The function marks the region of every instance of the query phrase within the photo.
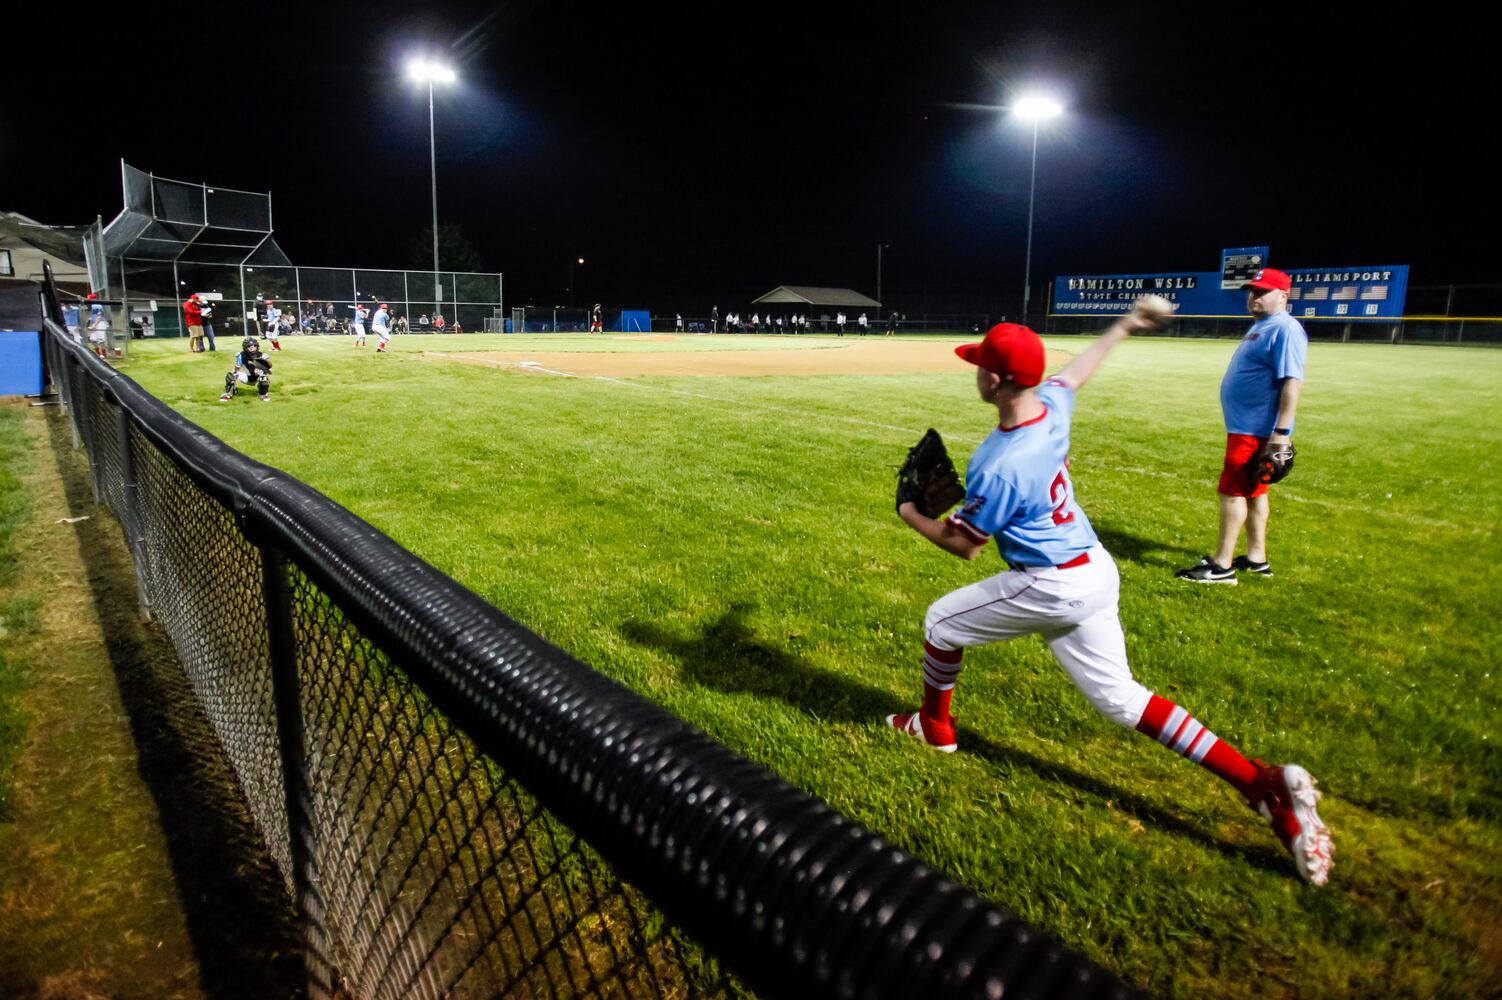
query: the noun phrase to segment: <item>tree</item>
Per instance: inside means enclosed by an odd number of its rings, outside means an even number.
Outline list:
[[[440,267],[444,272],[480,272],[485,270],[479,253],[463,233],[460,225],[453,223],[441,223],[438,230]],[[427,226],[409,244],[409,265],[412,270],[431,271],[433,262],[433,243],[432,226]]]

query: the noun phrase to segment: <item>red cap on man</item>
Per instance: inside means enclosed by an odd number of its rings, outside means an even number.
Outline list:
[[[92,292],[87,295],[87,300],[92,301],[98,299],[97,293],[92,293]]]
[[[1276,290],[1287,292],[1291,287],[1291,277],[1285,272],[1277,269],[1265,268],[1258,271],[1254,277],[1241,286],[1243,290],[1256,289],[1265,291]]]
[[[1045,367],[1045,349],[1039,336],[1028,327],[1010,323],[1002,323],[993,327],[980,343],[960,345],[954,351],[962,360],[992,372],[1022,387],[1036,386],[1042,379]]]

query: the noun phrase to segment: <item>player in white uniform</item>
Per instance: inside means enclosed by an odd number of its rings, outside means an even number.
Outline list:
[[[371,326],[379,341],[376,353],[385,353],[390,340],[389,315],[387,304],[381,302],[371,320]]]
[[[863,312],[859,316],[857,322],[861,336],[864,336],[869,332],[869,324],[867,314]]]
[[[1333,849],[1329,832],[1317,814],[1314,778],[1298,765],[1271,767],[1250,761],[1171,701],[1148,690],[1132,677],[1118,615],[1119,576],[1113,559],[1101,545],[1075,497],[1069,471],[1070,427],[1076,394],[1112,349],[1130,334],[1156,325],[1149,311],[1140,308],[1123,317],[1040,388],[1046,359],[1042,342],[1030,328],[1000,323],[978,344],[961,345],[955,353],[977,367],[977,388],[982,401],[996,406],[1001,423],[976,450],[967,467],[964,506],[944,520],[928,519],[910,502],[898,508],[904,522],[941,549],[966,559],[976,558],[993,537],[1010,570],[945,595],[930,606],[924,624],[924,704],[917,712],[888,716],[886,724],[946,753],[958,747],[949,705],[966,647],[1039,634],[1077,687],[1103,716],[1147,735],[1227,781],[1272,823],[1273,829],[1293,856],[1300,876],[1317,886],[1327,881]]]
[[[366,346],[366,329],[365,324],[367,316],[367,309],[363,304],[357,303],[351,307],[355,313],[351,328],[353,346],[358,347]]]
[[[98,294],[90,292],[86,298],[90,304],[89,317],[87,325],[90,345],[94,353],[101,358],[109,357],[108,344],[109,318],[102,305],[98,304]]]
[[[265,301],[265,335],[274,350],[280,351],[280,325],[282,316],[281,310],[276,307],[274,299],[268,298]]]

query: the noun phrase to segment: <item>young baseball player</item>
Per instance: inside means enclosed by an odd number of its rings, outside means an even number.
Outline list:
[[[362,304],[357,302],[351,307],[354,313],[351,329],[353,344],[356,348],[366,346],[366,321],[368,313],[366,307]]]
[[[237,394],[239,385],[248,384],[254,379],[261,403],[269,402],[269,392],[271,363],[261,351],[257,340],[253,337],[247,337],[242,341],[241,350],[235,357],[234,366],[226,376],[224,392],[220,398],[220,402],[230,402]]]
[[[273,349],[280,352],[280,327],[282,316],[281,310],[275,304],[275,300],[268,297],[265,301],[265,335],[270,342]]]
[[[90,292],[87,297],[90,304],[89,317],[87,325],[90,345],[94,353],[101,358],[109,357],[108,344],[109,318],[102,305],[97,302],[98,294]]]
[[[947,753],[958,747],[949,704],[965,648],[1038,633],[1093,707],[1112,721],[1145,734],[1225,780],[1265,817],[1294,859],[1300,876],[1317,886],[1325,883],[1332,864],[1332,840],[1316,809],[1315,780],[1297,764],[1273,767],[1249,760],[1173,702],[1146,689],[1132,677],[1118,615],[1119,576],[1114,561],[1100,543],[1075,496],[1069,470],[1070,428],[1076,391],[1085,385],[1111,350],[1132,332],[1154,328],[1158,318],[1141,303],[1055,375],[1043,382],[1045,351],[1037,334],[1022,325],[999,324],[979,343],[960,346],[955,353],[975,367],[980,400],[996,407],[1001,422],[973,454],[966,471],[964,505],[944,520],[929,519],[910,502],[898,508],[903,521],[940,549],[973,560],[993,538],[1009,570],[939,598],[928,610],[924,625],[923,706],[914,713],[887,716],[887,725]]]
[[[378,337],[378,346],[375,353],[385,353],[390,340],[389,315],[387,304],[381,302],[371,320],[372,329]]]

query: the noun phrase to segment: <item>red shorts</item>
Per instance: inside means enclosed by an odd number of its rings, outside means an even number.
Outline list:
[[[1250,498],[1264,496],[1268,490],[1267,484],[1260,481],[1253,460],[1268,439],[1242,434],[1227,434],[1227,442],[1222,472],[1219,481],[1218,492],[1224,495]]]

